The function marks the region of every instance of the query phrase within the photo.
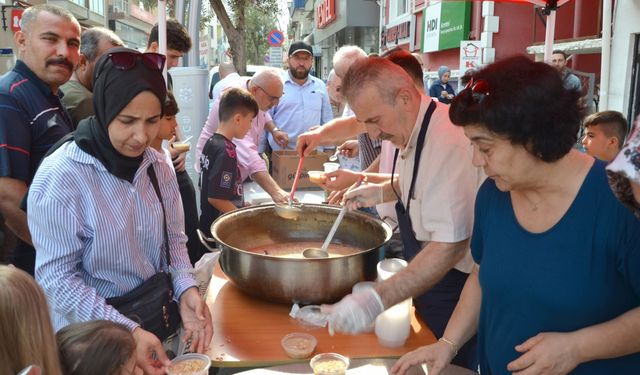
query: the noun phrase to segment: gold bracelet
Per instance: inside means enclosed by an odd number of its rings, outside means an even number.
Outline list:
[[[443,342],[451,346],[454,352],[454,358],[458,353],[457,345],[453,342],[444,337],[442,337],[437,340]]]

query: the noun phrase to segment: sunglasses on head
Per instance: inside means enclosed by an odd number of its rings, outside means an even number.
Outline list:
[[[490,89],[489,83],[483,79],[477,79],[477,80],[472,77],[470,81],[466,85],[464,90],[470,90],[472,99],[478,104],[482,102],[486,96],[490,95],[489,89]]]
[[[122,51],[120,52],[114,52],[108,53],[108,56],[115,68],[122,70],[129,70],[133,68],[140,59],[147,68],[156,71],[162,71],[166,60],[166,56],[156,53],[142,53],[136,52]],[[97,78],[102,71],[104,65],[103,63],[100,71],[93,76]]]
[[[144,65],[151,69],[160,71],[163,69],[166,59],[164,55],[156,53],[140,53],[123,51],[121,52],[117,52],[109,53],[109,56],[114,66],[119,69],[124,70],[132,69],[136,64],[138,60],[142,61]]]

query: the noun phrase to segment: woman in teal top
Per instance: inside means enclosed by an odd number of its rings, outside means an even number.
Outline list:
[[[411,365],[428,363],[430,375],[438,373],[449,362],[459,347],[477,331],[481,374],[537,374],[639,374],[640,367],[640,221],[621,205],[609,188],[603,163],[572,148],[576,140],[582,115],[577,94],[564,89],[559,74],[546,64],[533,62],[524,57],[513,57],[491,65],[475,74],[468,86],[455,98],[450,110],[451,121],[463,127],[474,148],[474,164],[483,168],[489,178],[478,191],[471,247],[476,265],[466,284],[460,300],[440,342],[411,352],[400,359],[393,370],[401,374]]]

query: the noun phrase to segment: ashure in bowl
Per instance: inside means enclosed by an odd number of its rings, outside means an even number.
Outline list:
[[[310,361],[310,365],[315,375],[345,375],[350,363],[349,358],[336,353],[322,353],[313,357]]]
[[[285,335],[281,341],[281,345],[289,357],[293,359],[301,359],[308,358],[314,351],[317,344],[317,339],[313,336],[309,334],[296,332]]]
[[[205,355],[196,353],[189,353],[175,358],[171,361],[171,365],[166,369],[167,375],[207,375],[211,362],[210,358]]]

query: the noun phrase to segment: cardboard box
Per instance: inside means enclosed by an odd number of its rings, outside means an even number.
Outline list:
[[[292,150],[283,150],[272,152],[272,176],[281,188],[288,190],[292,187],[299,161],[299,157],[296,151]],[[324,170],[323,163],[329,162],[329,154],[315,151],[304,158],[301,175],[298,184],[297,189],[314,187],[318,189],[318,185],[309,181],[308,172],[312,170]]]

